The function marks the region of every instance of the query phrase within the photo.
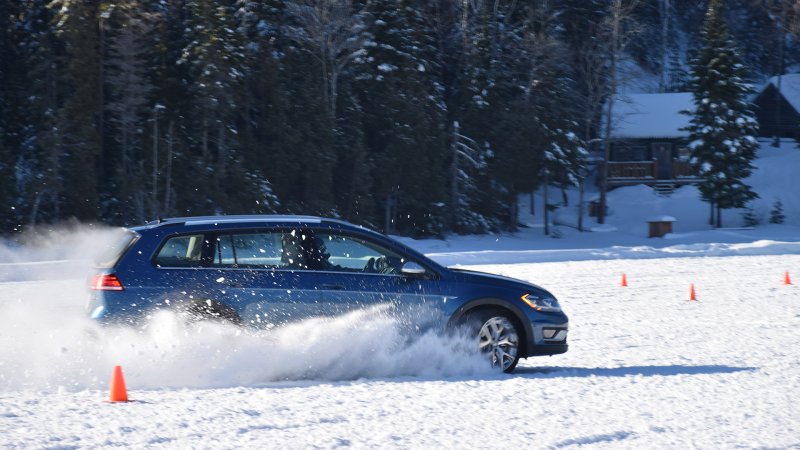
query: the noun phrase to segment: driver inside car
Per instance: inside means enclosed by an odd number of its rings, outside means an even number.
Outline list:
[[[323,238],[318,236],[313,238],[314,246],[311,252],[310,259],[314,264],[318,266],[318,270],[343,271],[348,271],[346,268],[332,263],[329,261],[331,256],[328,250]]]
[[[389,257],[377,253],[374,257],[370,257],[363,268],[357,268],[349,266],[341,266],[330,261],[331,255],[325,243],[325,237],[315,236],[313,240],[314,245],[310,252],[309,259],[311,264],[315,265],[317,270],[328,271],[360,272],[390,274],[398,272],[395,266],[398,264],[393,264]]]

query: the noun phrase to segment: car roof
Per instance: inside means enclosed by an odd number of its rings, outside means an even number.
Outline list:
[[[306,215],[219,215],[217,216],[194,216],[184,217],[162,218],[137,227],[131,227],[132,230],[144,230],[163,226],[186,225],[226,224],[233,223],[285,223],[308,224],[312,223],[319,224],[325,223],[345,227],[364,230],[368,230],[366,228],[340,220]]]

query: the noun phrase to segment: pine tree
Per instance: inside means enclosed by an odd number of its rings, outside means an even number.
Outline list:
[[[689,147],[692,152],[692,162],[698,169],[703,180],[699,186],[702,198],[716,208],[716,227],[722,227],[721,209],[740,208],[758,196],[743,180],[749,176],[753,169],[752,163],[758,144],[756,139],[757,123],[748,105],[747,99],[750,89],[744,80],[745,68],[739,61],[736,51],[730,39],[723,19],[721,0],[711,0],[701,36],[703,46],[692,64],[692,74],[691,89],[693,93],[694,110],[689,112],[691,118],[689,128]]]
[[[185,126],[190,133],[187,137],[188,152],[182,156],[184,163],[193,168],[182,176],[188,176],[188,186],[194,188],[183,191],[184,207],[199,213],[226,213],[241,212],[254,205],[247,202],[251,195],[239,195],[243,192],[252,192],[256,187],[249,185],[242,157],[239,153],[237,121],[237,93],[241,89],[243,76],[242,65],[244,54],[241,37],[237,31],[234,2],[228,1],[219,3],[209,0],[194,0],[186,2],[187,13],[186,46],[178,63],[186,66],[184,74],[191,100],[188,113],[191,120]],[[201,184],[195,180],[204,180]]]
[[[237,124],[241,158],[247,162],[247,177],[256,189],[253,213],[274,213],[282,210],[282,204],[271,181],[286,174],[281,159],[290,157],[282,152],[292,139],[293,131],[287,122],[286,111],[289,101],[280,83],[280,62],[276,56],[279,51],[275,43],[279,36],[284,15],[279,2],[267,1],[238,0],[237,5],[237,30],[244,42],[241,69],[243,73],[243,83],[236,103],[240,104]]]
[[[560,186],[566,204],[565,188],[578,185],[586,165],[587,152],[584,147],[584,141],[578,137],[581,125],[574,119],[575,111],[573,107],[577,100],[573,78],[575,72],[569,66],[565,57],[568,53],[565,43],[558,39],[556,16],[556,12],[543,5],[530,11],[530,20],[534,24],[525,34],[525,47],[530,56],[529,77],[523,98],[531,110],[531,124],[527,127],[534,133],[532,140],[536,161],[534,165],[538,170],[534,179],[537,185],[547,182]]]
[[[0,233],[4,233],[9,232],[15,229],[17,224],[16,199],[16,191],[14,167],[12,164],[14,160],[13,154],[4,140],[0,138]],[[2,125],[0,125],[0,135],[5,133]],[[0,115],[4,112],[0,110]]]
[[[59,54],[62,68],[59,77],[63,85],[61,92],[64,101],[59,103],[55,118],[56,134],[51,145],[47,169],[54,171],[54,186],[50,186],[54,200],[54,220],[61,220],[72,217],[82,220],[96,220],[99,216],[98,204],[97,159],[102,152],[101,141],[102,94],[101,71],[101,56],[98,46],[98,20],[101,2],[97,0],[74,2],[58,0],[48,5],[54,9],[53,25],[56,29],[57,36],[64,46],[64,54]]]
[[[280,201],[280,211],[291,213],[337,215],[333,178],[337,161],[336,124],[329,111],[329,104],[325,98],[321,87],[318,54],[314,48],[296,37],[297,25],[287,10],[287,2],[279,0],[256,1],[240,0],[238,6],[239,31],[246,41],[242,66],[244,77],[238,111],[239,139],[249,167],[257,169],[260,177],[268,179],[273,193]]]
[[[150,0],[148,10],[157,14],[155,31],[152,38],[155,46],[149,53],[153,90],[155,121],[150,132],[156,133],[161,150],[152,163],[159,168],[157,187],[152,194],[157,197],[153,202],[152,216],[166,216],[180,214],[187,214],[188,210],[179,211],[177,206],[194,208],[194,204],[188,205],[183,200],[186,196],[186,183],[193,183],[191,178],[187,179],[184,169],[192,166],[190,147],[195,140],[189,125],[193,117],[193,98],[190,94],[193,67],[188,64],[180,64],[184,49],[189,46],[189,40],[192,36],[189,19],[190,14],[185,5],[185,0]],[[152,134],[148,140],[153,140]],[[162,107],[156,110],[157,105]]]
[[[606,96],[608,77],[607,41],[598,37],[606,33],[603,26],[609,4],[609,0],[560,0],[556,9],[557,27],[561,31],[557,34],[567,49],[565,53],[574,72],[574,91],[576,92],[574,116],[581,126],[578,136],[587,141],[598,137],[603,104]]]
[[[742,217],[744,224],[744,226],[749,227],[754,227],[760,224],[760,219],[756,216],[754,208],[750,205],[751,206],[746,206],[742,212]]]
[[[486,210],[475,209],[475,205],[486,204],[496,192],[494,183],[489,174],[489,166],[495,154],[488,145],[482,147],[479,143],[460,132],[460,126],[459,122],[454,122],[451,146],[451,158],[449,171],[451,187],[450,198],[451,208],[451,231],[462,234],[478,234],[493,231],[497,231],[502,228],[496,218],[486,214]],[[494,203],[505,204],[496,201]]]
[[[288,29],[288,33],[294,40],[307,46],[312,52],[318,64],[318,72],[320,76],[322,94],[331,117],[336,118],[338,91],[339,82],[344,71],[350,63],[363,53],[363,17],[362,10],[355,9],[353,0],[298,0],[286,2],[287,11],[297,25]]]
[[[783,206],[782,202],[777,198],[773,203],[772,208],[770,214],[769,223],[774,224],[780,224],[784,223],[785,219],[785,215],[783,212]]]
[[[114,208],[122,223],[143,223],[153,210],[152,197],[148,192],[151,179],[146,176],[145,160],[153,164],[150,152],[146,152],[145,147],[151,142],[143,140],[152,115],[152,95],[154,88],[150,80],[148,65],[150,58],[149,54],[154,47],[150,33],[155,29],[155,17],[146,11],[141,3],[135,0],[117,4],[107,4],[103,13],[108,24],[104,31],[108,55],[104,62],[104,78],[107,88],[105,106],[109,115],[109,125],[118,151],[113,154],[114,168],[108,175],[113,181],[112,186],[116,197],[121,204]]]
[[[481,194],[470,198],[468,209],[484,217],[492,229],[513,229],[516,225],[516,198],[522,189],[530,189],[535,183],[535,152],[531,150],[532,130],[528,127],[531,109],[522,99],[527,76],[525,67],[529,54],[521,44],[527,25],[527,8],[515,8],[513,3],[494,8],[488,3],[463,2],[458,23],[461,56],[453,89],[455,93],[449,105],[451,117],[462,126],[460,133],[475,140],[479,149],[492,155],[487,161],[486,175],[475,180]]]
[[[16,83],[13,67],[19,63],[15,29],[16,23],[12,18],[19,16],[15,4],[11,2],[3,2],[0,6],[0,233],[8,232],[13,229],[16,222],[16,182],[14,170],[14,163],[17,157],[11,150],[11,146],[18,145],[18,139],[17,125],[13,118],[18,116],[19,102],[14,97]]]
[[[458,83],[459,100],[451,106],[451,112],[463,118],[463,133],[492,151],[488,169],[489,182],[483,183],[481,192],[489,195],[472,199],[472,208],[505,229],[514,229],[517,225],[517,198],[520,193],[530,191],[543,182],[546,167],[552,182],[563,184],[575,184],[584,152],[577,136],[573,101],[575,89],[565,55],[567,51],[557,38],[559,25],[555,20],[557,13],[543,4],[531,3],[515,8],[506,5],[493,9],[489,5],[476,3],[476,8],[470,7],[462,25],[465,64]]]
[[[53,13],[49,0],[34,0],[20,6],[17,24],[18,29],[27,31],[14,36],[16,43],[6,50],[16,49],[18,60],[3,60],[8,66],[17,68],[16,81],[8,85],[15,91],[25,95],[25,101],[13,102],[16,106],[6,118],[7,130],[4,138],[17,137],[13,145],[17,151],[13,155],[18,198],[17,214],[21,222],[34,224],[39,222],[56,220],[61,204],[59,197],[61,190],[61,151],[56,142],[60,132],[55,121],[61,95],[61,63],[60,55],[63,51],[63,46],[56,36],[56,30],[51,26]]]
[[[435,75],[438,71],[430,30],[420,11],[407,0],[378,0],[370,3],[365,15],[367,39],[364,55],[358,58],[352,67],[353,89],[359,93],[358,97],[363,111],[363,131],[367,162],[372,166],[371,175],[376,205],[373,216],[386,228],[393,225],[393,232],[409,232],[433,234],[441,233],[441,217],[431,213],[445,199],[444,182],[437,174],[444,166],[446,143],[443,131],[444,110]],[[355,161],[350,157],[352,171],[356,170]],[[394,214],[396,221],[385,220]]]

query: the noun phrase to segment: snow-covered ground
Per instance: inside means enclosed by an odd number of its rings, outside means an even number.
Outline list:
[[[513,375],[496,374],[470,350],[472,343],[459,337],[444,338],[428,333],[408,342],[403,324],[381,307],[336,318],[311,320],[256,334],[221,325],[186,326],[168,314],[159,315],[143,329],[99,328],[84,317],[86,258],[107,243],[109,230],[57,230],[23,246],[0,244],[0,448],[162,447],[167,448],[317,447],[472,448],[478,446],[537,448],[800,448],[800,265],[800,197],[791,182],[794,168],[800,167],[800,150],[763,148],[751,181],[763,198],[753,207],[763,224],[742,230],[738,211],[726,212],[727,229],[713,230],[705,223],[708,211],[692,187],[683,187],[670,198],[655,197],[650,189],[638,186],[611,191],[609,223],[604,232],[581,233],[567,225],[575,220],[574,208],[561,207],[555,216],[560,239],[542,235],[542,198],[536,199],[537,213],[521,217],[530,226],[513,235],[453,237],[448,240],[405,241],[443,263],[512,276],[539,284],[555,292],[570,317],[570,351],[564,355],[524,360]],[[123,366],[132,403],[106,404],[109,377],[115,364]],[[676,216],[675,231],[664,238],[647,239],[645,219],[652,215]],[[773,199],[780,198],[787,218],[784,225],[765,224]],[[694,284],[699,301],[689,301],[690,285]],[[783,284],[786,271],[795,284]],[[619,286],[624,273],[629,287]]]
[[[0,443],[11,448],[130,446],[237,448],[248,446],[315,447],[367,446],[468,448],[487,441],[498,447],[555,448],[589,445],[594,448],[730,448],[735,446],[777,448],[800,447],[800,353],[797,347],[800,323],[800,286],[783,284],[785,270],[800,276],[800,254],[779,255],[605,260],[479,266],[475,268],[537,282],[553,290],[571,317],[570,351],[566,355],[527,359],[512,376],[495,374],[460,352],[458,342],[428,336],[409,348],[397,344],[397,324],[383,314],[358,314],[323,323],[309,322],[270,335],[252,336],[228,328],[184,329],[166,317],[140,334],[124,330],[99,331],[78,317],[81,301],[77,282],[7,283],[0,286]],[[132,404],[104,404],[112,365],[123,364]],[[689,302],[689,284],[694,282],[699,301]],[[626,273],[629,287],[619,287],[621,274]],[[433,344],[442,344],[444,352],[429,350]]]

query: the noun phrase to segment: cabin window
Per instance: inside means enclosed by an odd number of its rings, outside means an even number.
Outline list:
[[[618,161],[643,161],[647,160],[647,147],[643,145],[621,145],[615,148],[615,152],[613,160]]]

